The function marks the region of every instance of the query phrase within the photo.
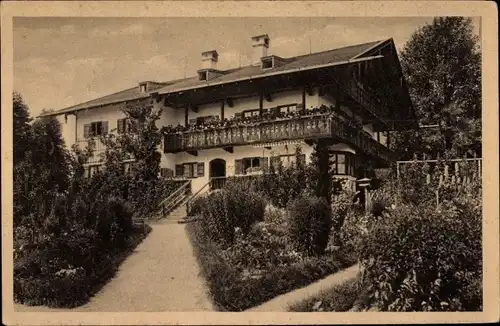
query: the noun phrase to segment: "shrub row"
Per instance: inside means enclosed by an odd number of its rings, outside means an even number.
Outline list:
[[[200,221],[207,235],[213,240],[226,247],[234,243],[235,229],[240,228],[245,234],[249,232],[251,227],[255,222],[263,220],[265,207],[265,201],[258,193],[254,192],[244,184],[237,182],[228,182],[222,190],[211,193],[202,203],[201,207],[202,217]]]
[[[98,234],[92,230],[76,229],[66,232],[55,238],[46,238],[35,245],[19,247],[15,249],[14,272],[14,302],[30,305],[45,305],[51,307],[64,307],[71,308],[83,304],[105,284],[115,273],[119,265],[126,257],[145,237],[151,229],[147,228],[145,233],[141,227],[141,230],[133,229],[126,234],[121,234],[115,237],[114,243],[102,243]]]
[[[307,258],[300,262],[289,265],[276,266],[269,269],[258,278],[241,278],[240,269],[223,255],[221,247],[207,236],[201,223],[195,222],[187,226],[188,233],[203,274],[207,282],[212,297],[218,309],[222,311],[242,311],[263,303],[271,298],[309,284],[349,265],[342,257],[334,254],[316,257]]]

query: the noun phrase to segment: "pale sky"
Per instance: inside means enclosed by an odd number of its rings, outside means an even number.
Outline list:
[[[416,29],[431,21],[433,17],[375,18],[160,18],[46,18],[14,18],[14,89],[21,93],[29,107],[32,116],[36,116],[44,109],[60,109],[135,86],[144,80],[165,81],[194,75],[201,65],[201,52],[216,49],[219,54],[218,68],[224,69],[247,65],[251,54],[251,37],[266,33],[270,36],[270,54],[287,57],[332,49],[338,47],[394,37],[397,49],[401,48]]]

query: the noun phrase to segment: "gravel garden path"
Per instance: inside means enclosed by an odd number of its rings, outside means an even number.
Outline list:
[[[16,304],[14,308],[18,312],[50,311],[127,312],[191,311],[210,311],[214,310],[203,279],[199,274],[199,268],[183,224],[168,223],[170,224],[153,224],[151,233],[121,265],[115,277],[107,284],[86,305],[73,309],[53,309],[45,307],[30,307]]]

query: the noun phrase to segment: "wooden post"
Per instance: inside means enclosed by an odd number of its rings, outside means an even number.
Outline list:
[[[222,122],[224,119],[225,111],[224,113],[225,105],[225,100],[222,100],[221,103],[221,116],[220,121]]]
[[[440,209],[439,208],[439,187],[436,191],[436,210]]]
[[[262,90],[260,91],[259,106],[259,115],[262,116],[263,112],[263,103],[264,95]]]

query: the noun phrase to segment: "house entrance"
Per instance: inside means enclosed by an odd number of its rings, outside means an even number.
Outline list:
[[[209,162],[209,174],[211,182],[211,189],[218,189],[222,188],[225,182],[226,174],[226,161],[222,159],[215,159]]]

